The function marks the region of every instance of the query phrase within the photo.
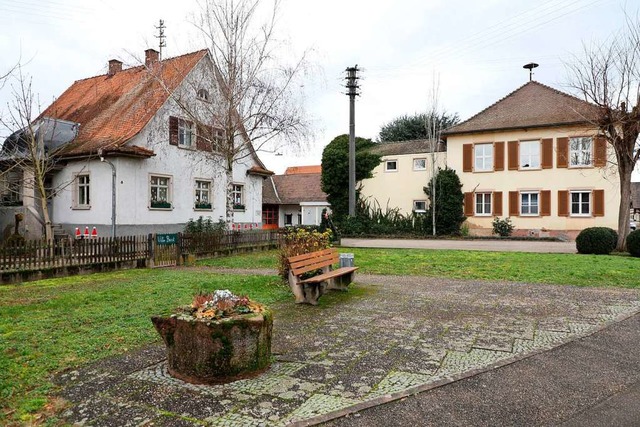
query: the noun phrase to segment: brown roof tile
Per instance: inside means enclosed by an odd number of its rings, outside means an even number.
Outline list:
[[[505,97],[485,109],[469,119],[444,131],[444,135],[500,130],[553,126],[572,124],[584,124],[594,119],[597,112],[597,107],[580,99],[550,87],[534,81],[530,81]]]
[[[139,133],[168,98],[168,91],[162,88],[158,80],[163,81],[169,91],[173,91],[197,63],[207,54],[207,49],[160,61],[158,70],[160,79],[155,79],[144,66],[129,68],[112,75],[103,75],[77,81],[70,87],[40,115],[44,117],[51,117],[80,123],[80,130],[77,138],[64,149],[65,156],[95,153],[100,148],[118,151],[126,142]]]
[[[326,195],[321,188],[321,174],[315,174],[276,175],[268,179],[263,182],[263,203],[288,204],[298,204],[302,202],[326,202]],[[275,191],[268,183],[272,180],[275,186]]]

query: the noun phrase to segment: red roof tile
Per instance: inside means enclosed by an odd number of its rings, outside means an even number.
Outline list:
[[[580,99],[534,81],[530,81],[505,97],[467,120],[444,131],[442,135],[448,135],[489,131],[565,125],[572,124],[585,124],[595,119],[597,112],[597,107]]]
[[[309,165],[307,166],[298,166],[288,167],[285,172],[285,175],[300,174],[310,174],[314,173],[317,174],[321,173],[321,165]]]
[[[263,203],[276,204],[298,204],[302,202],[326,202],[326,195],[321,188],[321,173],[315,174],[306,174],[276,175],[268,179],[263,182]]]
[[[128,141],[140,132],[167,99],[169,94],[161,85],[158,80],[163,81],[169,91],[173,91],[200,60],[207,54],[207,49],[164,60],[157,65],[160,79],[155,78],[143,65],[120,71],[113,75],[103,75],[77,81],[69,88],[40,115],[44,117],[51,117],[81,123],[78,137],[63,150],[65,156],[95,153],[101,148],[116,152]]]

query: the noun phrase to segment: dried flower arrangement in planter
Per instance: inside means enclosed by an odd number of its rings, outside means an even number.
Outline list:
[[[271,358],[272,315],[268,309],[244,296],[237,296],[227,290],[217,290],[211,293],[201,293],[195,296],[191,305],[178,309],[176,313],[170,316],[154,316],[151,320],[166,345],[169,371],[172,376],[193,383],[223,383],[259,374],[268,368]]]

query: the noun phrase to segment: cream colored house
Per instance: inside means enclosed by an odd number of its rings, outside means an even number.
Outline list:
[[[595,114],[595,106],[537,82],[531,81],[469,119],[443,132],[447,142],[447,163],[460,177],[465,195],[465,213],[471,234],[490,235],[494,217],[510,217],[515,227],[514,235],[575,237],[580,230],[594,226],[604,226],[616,229],[620,197],[619,182],[613,161],[616,155],[590,122]]]
[[[362,181],[361,196],[371,204],[378,203],[383,211],[387,208],[398,208],[403,215],[413,212],[425,212],[428,206],[428,200],[423,188],[427,185],[433,174],[433,161],[435,161],[435,168],[445,168],[447,154],[443,145],[439,144],[434,152],[432,142],[425,140],[413,140],[400,142],[382,143],[371,150],[382,156],[382,161],[373,171],[373,177]]]

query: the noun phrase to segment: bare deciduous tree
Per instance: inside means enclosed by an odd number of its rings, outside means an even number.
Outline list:
[[[310,129],[302,103],[302,79],[309,69],[306,52],[290,63],[277,55],[284,45],[276,37],[275,29],[281,1],[269,2],[265,9],[260,6],[266,2],[258,0],[204,0],[200,3],[201,11],[195,22],[209,49],[218,91],[211,99],[213,128],[223,130],[221,138],[211,137],[212,154],[223,157],[225,166],[227,186],[227,222],[233,222],[233,166],[235,161],[250,155],[255,150],[270,149],[274,151],[285,145],[300,147],[309,133]],[[206,121],[202,127],[206,129]]]
[[[73,135],[60,139],[62,128],[61,123],[55,120],[37,117],[37,103],[32,88],[32,79],[24,75],[21,67],[17,66],[7,77],[15,78],[15,83],[11,85],[12,93],[5,116],[0,118],[0,125],[15,131],[4,143],[0,152],[3,177],[6,183],[11,175],[15,178],[14,185],[8,185],[5,190],[9,192],[9,197],[18,200],[24,198],[33,200],[37,212],[32,213],[42,223],[47,241],[51,241],[53,237],[51,218],[48,202],[63,187],[51,188],[52,176],[55,172],[57,162],[54,151],[59,146],[56,142],[67,142],[75,136],[75,128],[69,125],[68,129]]]
[[[612,147],[616,156],[616,164],[620,185],[620,202],[618,220],[618,235],[617,250],[624,250],[626,237],[629,233],[631,182],[631,175],[640,155],[638,140],[640,133],[640,19],[627,16],[625,28],[613,37],[606,43],[600,44],[584,45],[583,57],[577,57],[568,66],[571,76],[570,86],[580,92],[586,100],[598,106],[598,114],[594,124]]]

